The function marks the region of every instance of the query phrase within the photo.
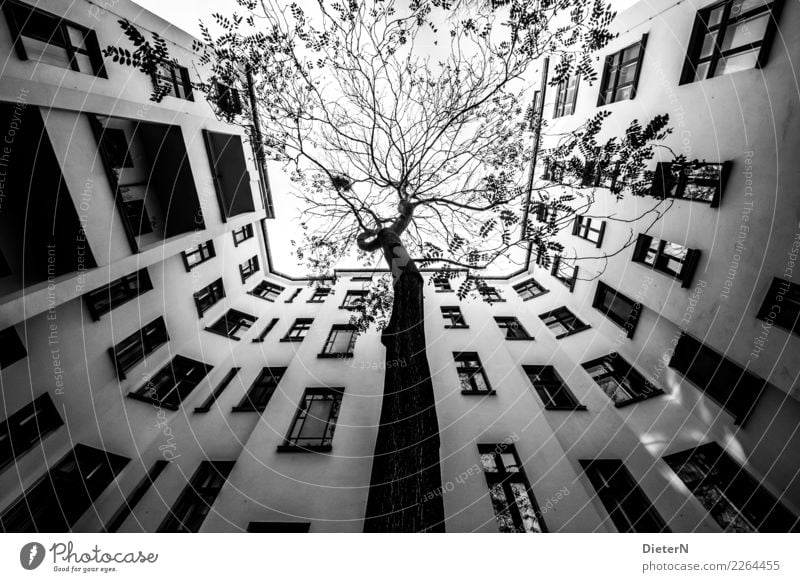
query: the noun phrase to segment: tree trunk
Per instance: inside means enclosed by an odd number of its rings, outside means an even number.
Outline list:
[[[444,521],[439,460],[439,431],[424,332],[423,279],[402,245],[399,235],[389,229],[383,229],[376,235],[394,277],[394,298],[391,319],[381,338],[386,348],[386,366],[382,407],[374,457],[364,528],[364,532],[444,532]]]

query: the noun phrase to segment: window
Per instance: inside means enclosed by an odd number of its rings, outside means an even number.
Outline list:
[[[606,57],[604,70],[598,102],[598,106],[610,104],[616,102],[635,98],[647,37],[645,33],[640,41],[618,52]]]
[[[272,302],[276,299],[284,289],[284,287],[266,281],[262,281],[248,293],[265,300]]]
[[[488,380],[477,353],[469,352],[454,353],[458,377],[463,394],[492,394],[495,392],[491,388]]]
[[[107,286],[92,291],[84,295],[84,300],[93,320],[97,321],[103,315],[146,292],[153,289],[153,286],[146,268],[135,273],[123,277],[114,281]]]
[[[795,283],[776,277],[772,282],[762,305],[758,313],[757,318],[774,324],[800,336],[800,284]]]
[[[797,516],[793,515],[778,499],[716,443],[711,442],[686,451],[667,456],[663,459],[679,477],[725,532],[765,532],[780,533],[797,532],[800,527]]]
[[[199,318],[202,318],[205,312],[207,311],[220,300],[225,297],[225,293],[222,278],[219,278],[193,295]]]
[[[331,294],[332,290],[327,287],[316,287],[311,297],[307,302],[310,303],[323,303],[327,297]]]
[[[246,282],[248,278],[255,274],[259,269],[258,256],[254,256],[249,259],[243,263],[239,265],[240,274],[242,283]]]
[[[3,6],[18,57],[23,60],[33,60],[84,73],[106,78],[107,76],[96,33],[90,29],[67,20],[63,18],[14,0],[7,0]]]
[[[495,287],[486,285],[480,285],[480,283],[477,287],[478,291],[482,298],[491,304],[498,302],[505,302],[498,290]]]
[[[45,393],[9,416],[0,425],[0,470],[4,469],[34,447],[51,433],[64,424],[49,394]]]
[[[218,202],[222,214],[223,222],[232,217],[242,214],[253,212],[255,209],[252,191],[250,186],[251,180],[247,167],[242,141],[240,135],[211,132],[203,129],[203,134]]]
[[[572,292],[574,291],[574,287],[577,280],[578,270],[578,265],[570,265],[567,260],[557,255],[554,260],[551,270],[551,275],[553,276],[568,288]]]
[[[444,277],[433,277],[432,279],[436,292],[453,292],[449,279]]]
[[[545,288],[534,279],[530,279],[518,284],[513,287],[520,297],[525,301],[535,298],[548,292]]]
[[[351,281],[356,282],[371,282],[373,277],[370,275],[366,275],[368,276],[355,276],[351,277]]]
[[[211,407],[217,400],[229,385],[240,370],[240,367],[235,367],[230,370],[208,398],[203,402],[201,406],[195,408],[194,413],[205,413],[209,411]]]
[[[619,407],[641,401],[664,393],[652,384],[617,353],[612,353],[606,356],[584,363],[583,366],[597,384],[618,408]]]
[[[356,309],[361,306],[368,293],[366,290],[348,290],[340,308],[345,309]]]
[[[247,224],[237,230],[232,231],[233,239],[234,243],[238,248],[238,245],[254,236],[254,232],[252,224]]]
[[[533,339],[524,328],[516,317],[494,317],[495,320],[501,330],[504,330],[506,339],[511,340],[531,340]]]
[[[105,127],[100,135],[99,142],[99,148],[113,169],[118,169],[135,167],[130,153],[128,140],[125,133],[124,129],[120,128]]]
[[[446,322],[444,326],[447,329],[455,329],[460,328],[465,329],[469,327],[466,322],[460,309],[458,306],[442,306],[441,311],[442,315]]]
[[[182,256],[187,273],[195,267],[215,257],[215,250],[213,240],[210,240],[201,244],[194,248],[188,249],[182,252]]]
[[[582,175],[581,187],[598,187],[607,188],[613,192],[620,192],[624,184],[618,181],[619,177],[621,161],[600,161],[586,158]]]
[[[135,236],[139,237],[153,232],[152,222],[149,216],[143,199],[124,201],[124,206],[129,224],[133,227]]]
[[[224,315],[213,324],[205,328],[208,331],[236,340],[241,340],[241,334],[246,332],[255,322],[257,318],[253,316],[234,309],[229,309]]]
[[[482,469],[486,479],[498,528],[501,533],[542,533],[547,531],[540,511],[537,505],[521,463],[515,449],[514,445],[502,443],[497,445],[485,444],[478,445]]]
[[[0,345],[3,349],[0,349],[0,369],[5,368],[27,356],[27,352],[25,346],[22,341],[15,328],[12,326],[0,331]]]
[[[573,226],[573,230],[572,234],[595,244],[597,248],[601,248],[606,226],[606,221],[595,218],[588,217],[584,215],[576,215]]]
[[[686,246],[642,234],[640,234],[635,245],[632,261],[650,266],[656,270],[673,277],[682,282],[681,286],[685,288],[689,287],[700,257],[700,251],[687,248]]]
[[[146,325],[108,350],[119,379],[125,379],[128,371],[168,341],[169,337],[163,317],[159,317]]]
[[[110,533],[117,532],[122,525],[153,484],[158,477],[169,464],[168,460],[159,459],[153,465],[146,475],[137,485],[131,494],[123,503],[104,528],[104,533]]]
[[[695,21],[680,82],[683,84],[749,69],[760,68],[766,64],[771,44],[777,28],[777,21],[783,4],[782,0],[726,0],[698,11]]]
[[[642,309],[642,305],[632,300],[599,281],[597,287],[592,306],[600,311],[615,323],[624,329],[628,338],[632,338],[636,329]]]
[[[684,333],[679,339],[669,365],[679,371],[691,382],[734,416],[736,424],[742,424],[755,405],[760,395],[767,385],[765,381],[721,355],[699,341]]]
[[[604,460],[579,461],[616,528],[622,533],[651,533],[670,532],[668,528],[623,463],[617,459],[602,459]]]
[[[79,443],[35,484],[24,492],[0,517],[0,530],[9,533],[35,532],[46,533],[68,533],[72,527],[128,463],[131,459],[84,445]]]
[[[575,111],[578,91],[579,79],[579,75],[572,75],[557,84],[556,91],[554,113],[553,117],[556,118],[568,115],[572,115]]]
[[[239,91],[235,88],[215,80],[214,82],[215,90],[215,101],[220,111],[231,117],[242,113],[242,104]]]
[[[333,325],[322,351],[317,357],[338,358],[347,358],[352,357],[357,335],[355,326],[347,324]]]
[[[564,171],[565,173],[565,165],[561,162],[549,156],[544,158],[544,169],[542,179],[553,182],[557,184],[563,184],[565,181]],[[536,213],[538,222],[546,222],[548,215],[548,209],[545,203],[537,203]]]
[[[718,207],[730,172],[731,162],[718,163],[698,162],[691,164],[681,164],[669,162],[659,162],[655,168],[653,183],[651,187],[651,195],[658,198],[672,197],[672,198],[709,203],[711,208]]]
[[[247,529],[247,533],[308,533],[311,524],[307,522],[249,522]]]
[[[258,337],[251,340],[256,343],[263,342],[265,338],[278,322],[278,318],[273,318],[259,335]]]
[[[293,291],[293,292],[291,296],[284,301],[287,303],[291,303],[298,297],[302,290],[302,288],[298,288]]]
[[[202,461],[198,468],[159,527],[157,532],[198,532],[204,520],[225,483],[235,463],[231,461]]]
[[[313,322],[313,318],[299,318],[296,319],[287,333],[280,341],[302,342],[306,336]]]
[[[152,76],[153,84],[158,94],[164,96],[170,96],[186,100],[193,101],[192,83],[189,74],[188,68],[171,62],[163,61],[156,65],[156,70]]]
[[[285,367],[264,367],[242,400],[237,406],[233,408],[234,412],[264,411],[268,403],[276,389],[286,369]]]
[[[137,391],[129,393],[130,397],[172,410],[178,410],[183,400],[192,392],[211,369],[209,365],[178,355],[173,360],[152,376],[152,378]]]
[[[304,394],[298,410],[288,434],[283,445],[279,447],[278,451],[330,451],[332,447],[332,440],[339,413],[344,390],[343,388],[307,388]]]
[[[536,365],[524,365],[523,368],[538,395],[548,410],[586,410],[585,406],[581,405],[557,372],[553,366],[547,365],[542,366]]]
[[[561,307],[555,310],[541,314],[540,317],[551,331],[556,334],[556,339],[560,339],[591,327],[581,321],[566,307]]]

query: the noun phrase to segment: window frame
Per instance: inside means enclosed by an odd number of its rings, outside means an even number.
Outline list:
[[[275,303],[275,301],[285,289],[285,287],[279,285],[266,280],[262,280],[247,293],[262,300]]]
[[[340,412],[345,389],[341,387],[315,387],[305,389],[291,424],[282,444],[277,447],[278,452],[330,452],[332,448],[332,441]],[[320,439],[320,444],[297,444],[302,439],[313,439],[309,436],[302,436],[302,430],[308,417],[308,409],[315,400],[316,396],[326,397],[330,397],[332,403],[327,418],[322,436],[314,437]],[[292,437],[299,422],[303,422],[296,437]]]
[[[0,423],[0,444],[6,443],[0,448],[0,473],[19,460],[62,426],[64,422],[49,393],[45,392],[12,413]],[[16,436],[11,434],[16,431]]]
[[[555,318],[555,322],[568,329],[566,332],[556,335],[554,339],[561,339],[591,328],[592,327],[581,320],[565,306],[563,306],[538,315],[552,333],[554,331],[547,322],[546,319],[551,317]],[[574,320],[575,326],[565,324],[564,322],[566,319],[565,314]]]
[[[155,64],[155,68],[151,74],[151,80],[156,91],[163,92],[163,96],[172,97],[192,102],[194,101],[192,81],[191,80],[188,67],[184,66],[172,61],[163,60]],[[169,86],[169,91],[163,90]]]
[[[354,355],[354,350],[357,338],[357,328],[351,324],[333,324],[326,339],[321,352],[317,354],[317,358],[337,358],[335,359],[352,358]],[[343,332],[350,332],[351,334],[348,344],[348,350],[344,352],[335,352],[331,351],[336,343],[338,334]]]
[[[496,394],[489,380],[484,367],[477,352],[453,352],[453,356],[455,364],[458,381],[458,385],[462,387],[461,392],[462,395],[492,395]],[[473,388],[469,390],[463,388],[462,378],[462,374],[469,374],[468,381]],[[487,390],[482,390],[478,388],[478,384],[474,379],[479,373]],[[477,362],[477,366],[465,365],[470,362]]]
[[[193,297],[199,318],[203,318],[205,313],[220,301],[226,297],[223,280],[221,277],[194,293]],[[210,298],[211,302],[207,303]]]
[[[263,412],[274,394],[277,390],[282,379],[287,369],[286,367],[279,367],[270,366],[263,367],[248,389],[244,396],[238,404],[232,408],[232,412]],[[263,391],[258,399],[254,400],[253,396],[255,391]]]
[[[170,339],[163,316],[159,316],[135,332],[108,349],[108,352],[117,375],[121,381],[127,378],[126,373],[142,362],[149,356],[168,343]],[[128,360],[121,359],[121,355],[127,352],[133,354]]]
[[[435,276],[430,279],[433,283],[436,293],[444,293],[455,292],[451,284],[450,279],[443,277],[437,277]]]
[[[517,317],[513,316],[495,316],[494,319],[500,329],[504,331],[504,339],[512,341],[531,341],[535,338],[529,334]],[[518,331],[519,335],[511,335],[513,329]]]
[[[221,83],[218,79],[214,79],[214,101],[217,106],[219,111],[231,118],[237,115],[243,114],[243,107],[241,97],[237,88],[229,84]]]
[[[702,253],[699,249],[692,249],[684,245],[655,237],[640,232],[634,246],[631,261],[668,276],[681,282],[681,288],[689,288]],[[681,261],[675,257],[664,252],[667,244],[676,244],[686,249],[686,257]],[[658,249],[655,253],[652,264],[647,261],[647,255],[654,240],[659,241]],[[665,265],[671,261],[678,261],[681,265],[681,272],[675,273]]]
[[[554,104],[553,119],[575,114],[578,93],[580,84],[580,75],[574,74],[564,79],[557,84]],[[572,91],[572,99],[569,101],[569,92]]]
[[[576,215],[574,221],[572,234],[582,239],[595,244],[595,248],[601,248],[605,232],[607,221],[582,215]],[[592,221],[596,221],[600,223],[600,228],[592,228]],[[592,237],[596,234],[596,239]]]
[[[113,514],[111,518],[104,527],[102,533],[116,533],[129,516],[133,513],[133,509],[135,508],[170,462],[164,459],[157,459],[146,474],[137,484],[129,496],[127,496],[118,510]]]
[[[579,269],[577,264],[571,266],[567,264],[560,255],[555,255],[551,269],[551,275],[569,289],[570,293],[573,293],[577,279]],[[572,270],[571,275],[566,275],[564,271],[565,267],[567,271]]]
[[[239,269],[242,285],[252,276],[259,272],[260,268],[258,257],[257,255],[253,255],[243,263],[239,264]]]
[[[194,413],[207,413],[213,405],[219,398],[224,391],[231,383],[241,369],[240,367],[232,367],[226,374],[220,382],[202,404],[194,409]]]
[[[242,226],[241,228],[232,230],[232,234],[234,246],[237,247],[244,242],[249,239],[254,238],[254,231],[252,223],[249,223]]]
[[[444,329],[467,329],[470,327],[466,322],[460,306],[440,306],[440,311],[445,322],[450,322],[443,325]]]
[[[535,278],[532,277],[522,282],[512,286],[514,290],[523,301],[528,301],[541,296],[549,292],[549,290],[543,287]],[[536,289],[539,292],[530,292],[528,297],[524,295],[532,289]]]
[[[124,304],[137,298],[144,293],[153,289],[153,285],[146,267],[136,272],[119,278],[104,286],[83,294],[84,302],[93,320],[98,322],[101,317]],[[108,304],[98,308],[98,299],[104,296],[109,297]],[[118,299],[112,298],[112,291],[123,290],[122,296]]]
[[[195,247],[182,251],[181,254],[186,271],[189,272],[198,266],[210,260],[216,256],[215,246],[212,239],[209,240],[199,244]],[[199,260],[192,262],[195,256],[199,256]]]
[[[315,287],[313,292],[311,296],[307,301],[307,303],[323,303],[331,296],[333,291],[331,287]]]
[[[557,371],[553,365],[529,365],[525,364],[522,368],[546,410],[555,411],[584,411],[588,408],[581,403]],[[559,385],[553,390],[555,384]]]
[[[290,327],[280,341],[283,342],[302,342],[307,337],[315,318],[296,318]],[[302,335],[293,335],[297,332],[301,332]]]
[[[353,310],[359,310],[358,299],[362,303],[368,294],[367,290],[351,290],[346,290],[345,296],[343,298],[342,303],[339,307],[340,309]],[[357,298],[354,302],[351,298]]]
[[[242,338],[237,335],[240,331],[247,332],[257,321],[257,316],[251,315],[236,309],[230,308],[222,316],[209,326],[204,327],[204,330],[239,342]],[[222,330],[222,322],[226,322]]]
[[[664,391],[656,386],[644,377],[640,372],[617,353],[613,352],[605,356],[591,360],[582,364],[583,368],[592,378],[595,383],[609,398],[616,408],[620,408],[641,402],[664,394]],[[619,389],[629,396],[625,401],[616,401],[604,388],[600,382],[609,378],[613,379]],[[592,368],[602,367],[602,372],[592,374]],[[625,381],[631,384],[631,388],[624,386]]]
[[[130,391],[126,396],[158,407],[176,411],[206,377],[214,366],[180,355],[176,355],[165,365],[154,374],[138,389]],[[170,381],[169,388],[163,396],[155,398],[158,394],[155,381],[160,381],[162,377]],[[167,401],[175,392],[178,396],[178,403]],[[200,369],[195,378],[188,376],[196,368]],[[182,390],[184,381],[189,388],[187,391]]]
[[[592,304],[592,307],[604,314],[608,319],[625,331],[627,339],[632,339],[638,324],[643,308],[642,304],[633,300],[601,281],[598,281]],[[618,314],[613,311],[611,307],[606,308],[602,305],[605,298],[609,293],[613,295],[613,299],[619,300],[630,305],[630,312],[627,318],[618,317]]]
[[[220,492],[226,483],[231,471],[235,465],[235,461],[219,461],[203,460],[200,464],[169,510],[156,531],[160,533],[198,532]],[[189,518],[193,519],[189,526],[185,525]],[[186,515],[178,517],[179,512]],[[210,481],[209,485],[202,484]]]
[[[650,191],[651,196],[662,199],[671,198],[704,204],[708,204],[710,208],[718,208],[721,202],[722,197],[729,178],[732,164],[729,160],[722,162],[704,162],[680,164],[673,162],[658,162],[653,173],[653,180]],[[702,198],[689,196],[685,193],[692,183],[714,188],[714,192],[710,200]],[[715,181],[696,176],[692,173],[703,167],[718,167],[719,180]]]
[[[271,330],[275,327],[279,320],[279,318],[272,318],[262,331],[257,337],[252,339],[252,343],[262,343]]]
[[[610,105],[614,103],[635,99],[641,74],[643,61],[646,53],[648,34],[644,33],[639,41],[628,45],[617,51],[605,57],[597,105],[598,107]],[[636,66],[632,80],[628,83],[619,84],[620,71],[635,62]],[[635,60],[622,61],[623,53],[637,45],[640,47]],[[616,99],[617,92],[629,86],[631,88],[630,97],[626,99]],[[608,92],[613,93],[610,100],[605,97]],[[610,69],[614,68],[613,74]]]
[[[0,359],[0,369],[5,369],[17,362],[25,359],[28,355],[26,347],[21,338],[14,325],[12,325],[4,329],[0,330]]]
[[[800,285],[791,281],[778,277],[774,277],[756,316],[757,319],[768,322],[772,321],[774,326],[775,325],[794,335],[800,335]],[[794,322],[791,326],[784,316],[787,304],[794,306],[795,313]],[[771,317],[776,307],[780,307],[777,313],[779,317]],[[786,291],[782,294],[780,291],[781,286],[786,286]]]

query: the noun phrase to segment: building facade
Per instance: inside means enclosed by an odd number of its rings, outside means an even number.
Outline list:
[[[382,273],[342,270],[329,282],[296,279],[271,269],[269,223],[274,217],[266,178],[241,126],[225,122],[221,109],[237,111],[245,99],[221,88],[215,103],[191,91],[201,75],[190,36],[128,1],[104,8],[90,1],[72,3],[5,1],[0,32],[4,63],[0,92],[5,140],[0,161],[0,313],[2,409],[0,435],[0,522],[4,531],[278,531],[355,532],[363,529],[385,368],[405,362],[386,362],[378,331],[353,336],[349,309]],[[619,35],[597,59],[598,83],[571,80],[546,90],[542,108],[548,135],[573,129],[602,107],[612,112],[610,133],[664,112],[672,119],[671,148],[705,164],[687,168],[656,164],[660,196],[618,200],[609,192],[614,168],[605,166],[580,185],[594,190],[594,204],[559,235],[566,250],[552,267],[536,265],[494,280],[495,302],[457,298],[458,277],[445,283],[427,276],[425,329],[440,427],[442,488],[424,495],[442,497],[448,532],[794,531],[800,514],[800,442],[798,284],[793,281],[800,234],[797,199],[798,95],[790,64],[800,45],[800,5],[781,1],[729,0],[722,2],[671,2],[657,11],[641,2],[614,22]],[[158,73],[171,90],[159,104],[149,100],[155,81],[102,55],[101,48],[119,42],[121,17],[165,38],[179,64]],[[544,157],[536,173],[536,195],[545,202],[561,190],[559,174]],[[653,207],[664,215],[652,225]]]

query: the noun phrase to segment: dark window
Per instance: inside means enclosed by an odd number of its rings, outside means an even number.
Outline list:
[[[161,95],[166,96],[170,96],[186,100],[193,101],[192,83],[189,74],[188,68],[171,62],[162,61],[156,66],[156,70],[152,76],[152,80],[157,92]]]
[[[639,78],[641,71],[641,64],[644,56],[647,34],[645,34],[640,41],[618,52],[606,57],[604,70],[598,102],[598,106],[610,104],[619,101],[635,98]]]
[[[433,277],[432,279],[436,292],[449,292],[453,291],[449,279],[444,277]]]
[[[372,281],[373,276],[370,275],[366,276],[355,276],[351,277],[351,281],[356,282],[367,282]]]
[[[556,334],[556,340],[584,330],[591,327],[581,321],[566,307],[557,308],[559,309],[544,313],[539,316],[551,331]]]
[[[235,246],[237,246],[248,239],[253,238],[254,232],[252,224],[247,224],[237,230],[232,231],[233,233],[233,239]]]
[[[767,385],[765,381],[721,355],[699,341],[684,333],[680,337],[669,365],[679,371],[691,382],[734,416],[736,424],[743,423]]]
[[[478,284],[477,288],[478,292],[482,298],[491,304],[499,302],[505,302],[499,291],[493,286],[483,285]]]
[[[606,221],[581,215],[577,215],[574,221],[572,234],[595,244],[596,248],[601,248],[606,226]]]
[[[219,278],[193,295],[199,318],[202,318],[205,312],[207,311],[220,300],[225,297],[225,293],[222,278]]]
[[[233,367],[226,375],[220,383],[203,403],[202,405],[194,409],[194,413],[205,413],[209,411],[211,407],[221,395],[225,389],[229,386],[233,379],[241,369],[238,367]]]
[[[129,143],[123,128],[116,128],[106,127],[100,136],[99,142],[99,146],[112,168],[117,169],[135,167],[129,149]]]
[[[700,257],[700,251],[687,248],[686,246],[646,235],[640,233],[635,246],[632,261],[650,266],[656,270],[673,277],[682,282],[682,287],[686,288],[690,286],[692,278]]]
[[[248,293],[265,300],[272,302],[279,296],[284,289],[284,287],[266,281],[262,281]]]
[[[145,292],[154,289],[146,268],[135,273],[123,277],[114,281],[107,286],[92,291],[84,295],[84,300],[93,320],[99,320],[101,316],[105,314]]]
[[[104,533],[110,533],[117,532],[122,525],[153,484],[158,477],[168,465],[170,462],[162,459],[156,461],[146,475],[136,486],[129,497],[124,501],[122,506],[115,513],[104,529]]]
[[[582,175],[581,187],[598,187],[607,188],[613,192],[620,192],[624,184],[619,181],[620,165],[620,161],[601,161],[590,159],[586,159]]]
[[[130,459],[85,445],[78,444],[35,484],[24,492],[0,517],[0,525],[4,532],[68,533],[73,526],[128,463]]]
[[[668,162],[659,162],[656,167],[650,193],[657,198],[672,198],[709,203],[712,208],[718,208],[730,170],[731,162],[717,163],[699,162],[683,164]]]
[[[471,352],[464,352],[462,353],[454,353],[458,377],[463,394],[490,394],[494,393],[490,385],[477,353]]]
[[[347,358],[352,357],[357,335],[355,326],[347,324],[333,325],[322,351],[318,356],[320,357],[343,358]]]
[[[102,55],[96,34],[93,30],[69,21],[61,17],[13,0],[8,0],[2,4],[18,56],[24,60],[29,59],[101,77],[107,77]]]
[[[549,156],[544,158],[543,163],[544,167],[542,177],[542,179],[553,182],[557,184],[563,184],[565,181],[565,166],[563,162],[557,160]],[[545,203],[537,203],[536,212],[538,222],[546,222],[548,217],[548,209]]]
[[[774,278],[760,309],[758,313],[757,318],[774,324],[796,334],[800,335],[800,285],[780,278]]]
[[[182,256],[186,270],[190,271],[195,267],[215,257],[215,248],[212,240],[200,244],[196,247],[183,251]]]
[[[593,302],[593,307],[599,310],[615,323],[624,329],[628,338],[632,338],[636,329],[643,305],[630,299],[626,296],[616,291],[607,285],[599,281],[597,287]]]
[[[568,261],[564,259],[560,256],[556,256],[551,267],[551,275],[553,276],[568,288],[572,292],[574,291],[574,287],[577,280],[578,270],[578,265],[570,265]]]
[[[16,330],[15,327],[12,326],[0,331],[0,365],[0,369],[5,368],[27,356],[26,348]]]
[[[215,91],[215,101],[220,111],[231,117],[242,113],[242,104],[239,92],[237,89],[226,84],[214,81]]]
[[[548,410],[586,410],[585,406],[581,405],[557,372],[553,366],[524,365],[523,368],[538,395]]]
[[[506,339],[513,340],[529,340],[533,339],[524,328],[516,317],[494,317],[495,320],[501,330],[504,330]]]
[[[683,84],[744,70],[763,67],[767,61],[771,43],[777,29],[777,22],[783,4],[782,0],[726,0],[698,11],[695,21],[680,82]]]
[[[297,450],[318,451],[330,451],[332,447],[332,440],[340,409],[344,388],[307,388],[288,434],[283,445],[279,447],[279,451],[293,451]]]
[[[601,459],[603,460],[579,461],[616,528],[622,533],[652,533],[669,532],[669,529],[623,463],[616,459]]]
[[[130,397],[172,410],[178,410],[182,402],[198,385],[211,369],[209,365],[178,355],[170,362],[155,374],[149,381],[136,391],[129,393]]]
[[[190,481],[186,486],[171,509],[168,515],[159,527],[157,532],[198,532],[232,469],[235,463],[231,461],[202,461]]]
[[[310,303],[323,303],[325,300],[332,292],[331,288],[325,287],[316,287],[311,297],[307,302]]]
[[[302,288],[298,288],[293,291],[293,292],[290,297],[285,300],[286,303],[292,303],[299,295],[302,291]]]
[[[281,341],[285,341],[302,342],[306,336],[313,322],[313,318],[297,318]]]
[[[236,340],[242,339],[240,335],[246,332],[256,321],[256,317],[234,309],[229,309],[223,316],[210,326],[204,328],[208,331]]]
[[[154,232],[152,224],[146,208],[144,199],[131,200],[124,201],[124,206],[129,224],[132,226],[135,236],[140,236]]]
[[[168,341],[169,337],[163,317],[158,318],[149,323],[108,350],[116,371],[117,375],[120,379],[125,379],[128,371]]]
[[[519,294],[522,299],[526,301],[535,298],[548,292],[548,291],[534,279],[530,279],[514,286],[514,290]]]
[[[247,533],[308,533],[311,524],[307,522],[249,522],[247,529]]]
[[[276,318],[273,318],[259,335],[258,337],[253,339],[252,341],[257,343],[259,342],[263,342],[265,338],[274,327],[280,319]]]
[[[234,412],[264,411],[269,401],[277,388],[280,381],[286,370],[286,367],[264,367],[242,400],[233,410]]]
[[[204,129],[203,133],[210,163],[216,192],[223,220],[245,213],[253,212],[255,208],[250,184],[251,180],[247,167],[241,137],[237,135],[215,133]]]
[[[2,470],[20,457],[58,428],[64,424],[49,394],[45,393],[9,416],[0,425],[0,470]]]
[[[568,115],[572,115],[575,111],[579,82],[579,75],[570,75],[568,78],[562,81],[557,85],[556,90],[554,113],[553,117],[556,118]]]
[[[711,442],[692,449],[664,457],[665,461],[680,478],[725,532],[761,532],[780,533],[797,532],[800,527],[797,516],[793,514],[755,478],[716,443]]]
[[[440,308],[443,317],[446,321],[444,327],[448,329],[465,328],[469,327],[466,322],[459,306],[443,306]]]
[[[620,356],[616,352],[603,357],[584,363],[583,366],[598,385],[617,407],[638,402],[664,393],[652,384],[641,374]]]
[[[248,278],[255,274],[259,269],[259,262],[257,256],[254,256],[249,259],[243,263],[239,265],[240,274],[242,283],[246,282]]]
[[[541,514],[514,446],[510,444],[501,443],[496,445],[486,444],[478,444],[482,468],[486,479],[498,528],[501,533],[541,533],[547,531]]]
[[[368,293],[366,290],[348,290],[344,298],[341,308],[348,309],[357,308],[363,305],[364,300]]]

